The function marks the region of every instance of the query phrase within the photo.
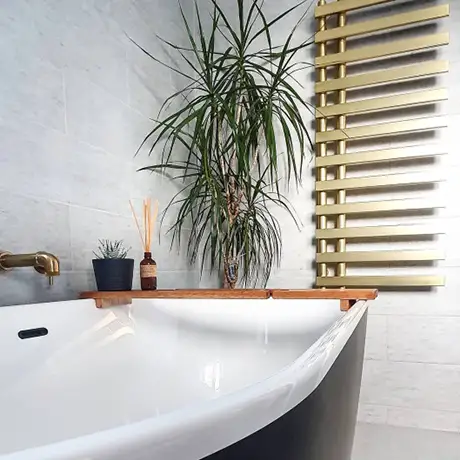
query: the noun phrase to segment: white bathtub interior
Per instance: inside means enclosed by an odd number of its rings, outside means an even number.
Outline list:
[[[0,308],[1,379],[0,384],[0,455],[81,436],[159,416],[226,395],[268,378],[296,360],[336,321],[344,314],[338,309],[338,300],[179,300],[167,299],[139,300],[131,305],[97,310],[92,300],[71,301]],[[48,335],[22,340],[18,336],[18,331],[37,327],[47,327]]]

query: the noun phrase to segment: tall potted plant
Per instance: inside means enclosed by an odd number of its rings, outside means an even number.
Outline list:
[[[217,0],[211,0],[211,25],[205,30],[202,14],[195,3],[195,33],[181,8],[182,19],[188,38],[188,46],[181,46],[159,39],[180,56],[188,71],[163,63],[141,47],[146,54],[188,80],[187,86],[166,99],[155,125],[142,144],[150,143],[150,154],[157,150],[162,151],[158,162],[142,169],[173,175],[175,179],[183,181],[183,187],[166,208],[178,205],[177,217],[172,227],[173,240],[179,240],[183,228],[191,229],[186,251],[192,264],[201,258],[201,270],[208,259],[211,270],[222,269],[224,287],[234,288],[237,283],[244,285],[266,284],[273,266],[279,263],[282,247],[281,226],[271,211],[272,205],[282,207],[296,221],[289,202],[280,187],[281,180],[292,181],[297,185],[301,182],[302,167],[312,145],[307,124],[301,112],[311,109],[299,93],[295,73],[310,65],[297,59],[297,55],[314,41],[308,40],[296,46],[293,42],[294,33],[307,12],[301,12],[305,2],[297,4],[272,19],[265,17],[262,0],[236,0],[236,24],[223,10]],[[301,18],[279,47],[273,43],[273,28],[287,17],[293,15]],[[172,113],[164,113],[163,109],[177,98],[181,98],[181,107]]]

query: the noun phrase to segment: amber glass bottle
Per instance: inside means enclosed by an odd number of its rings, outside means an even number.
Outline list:
[[[141,290],[153,290],[157,289],[157,266],[155,260],[153,260],[151,252],[144,252],[144,259],[140,263],[140,272]]]

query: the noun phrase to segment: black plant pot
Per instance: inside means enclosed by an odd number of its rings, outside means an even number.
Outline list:
[[[134,264],[134,259],[93,259],[93,265],[97,286],[99,291],[128,291],[132,289],[133,272]]]

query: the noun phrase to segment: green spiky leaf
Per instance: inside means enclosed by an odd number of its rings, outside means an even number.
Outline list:
[[[296,45],[293,38],[312,2],[302,1],[270,19],[264,12],[263,0],[235,0],[234,18],[227,14],[217,0],[211,0],[211,11],[202,12],[195,1],[194,28],[181,7],[180,12],[189,44],[180,46],[163,39],[162,43],[178,55],[183,65],[175,69],[169,61],[163,65],[187,79],[187,85],[166,99],[151,132],[147,134],[142,145],[149,145],[149,153],[155,155],[156,163],[141,169],[159,173],[183,182],[183,187],[166,208],[166,213],[174,206],[177,210],[177,216],[170,230],[173,242],[183,243],[181,237],[183,230],[188,229],[187,254],[192,263],[200,262],[202,271],[209,260],[210,270],[221,270],[226,266],[232,268],[232,278],[237,272],[243,285],[266,284],[272,270],[280,261],[282,248],[281,225],[272,213],[273,207],[281,207],[297,223],[292,207],[281,191],[280,183],[293,181],[297,187],[301,182],[303,165],[311,153],[313,144],[304,113],[313,109],[299,92],[298,72],[304,70],[307,65],[300,55],[314,41],[308,40]],[[296,20],[295,26],[288,31],[283,43],[275,43],[274,28],[290,17]],[[175,100],[180,102],[179,108],[172,112],[167,110]],[[140,47],[151,58],[161,63],[159,59]]]

